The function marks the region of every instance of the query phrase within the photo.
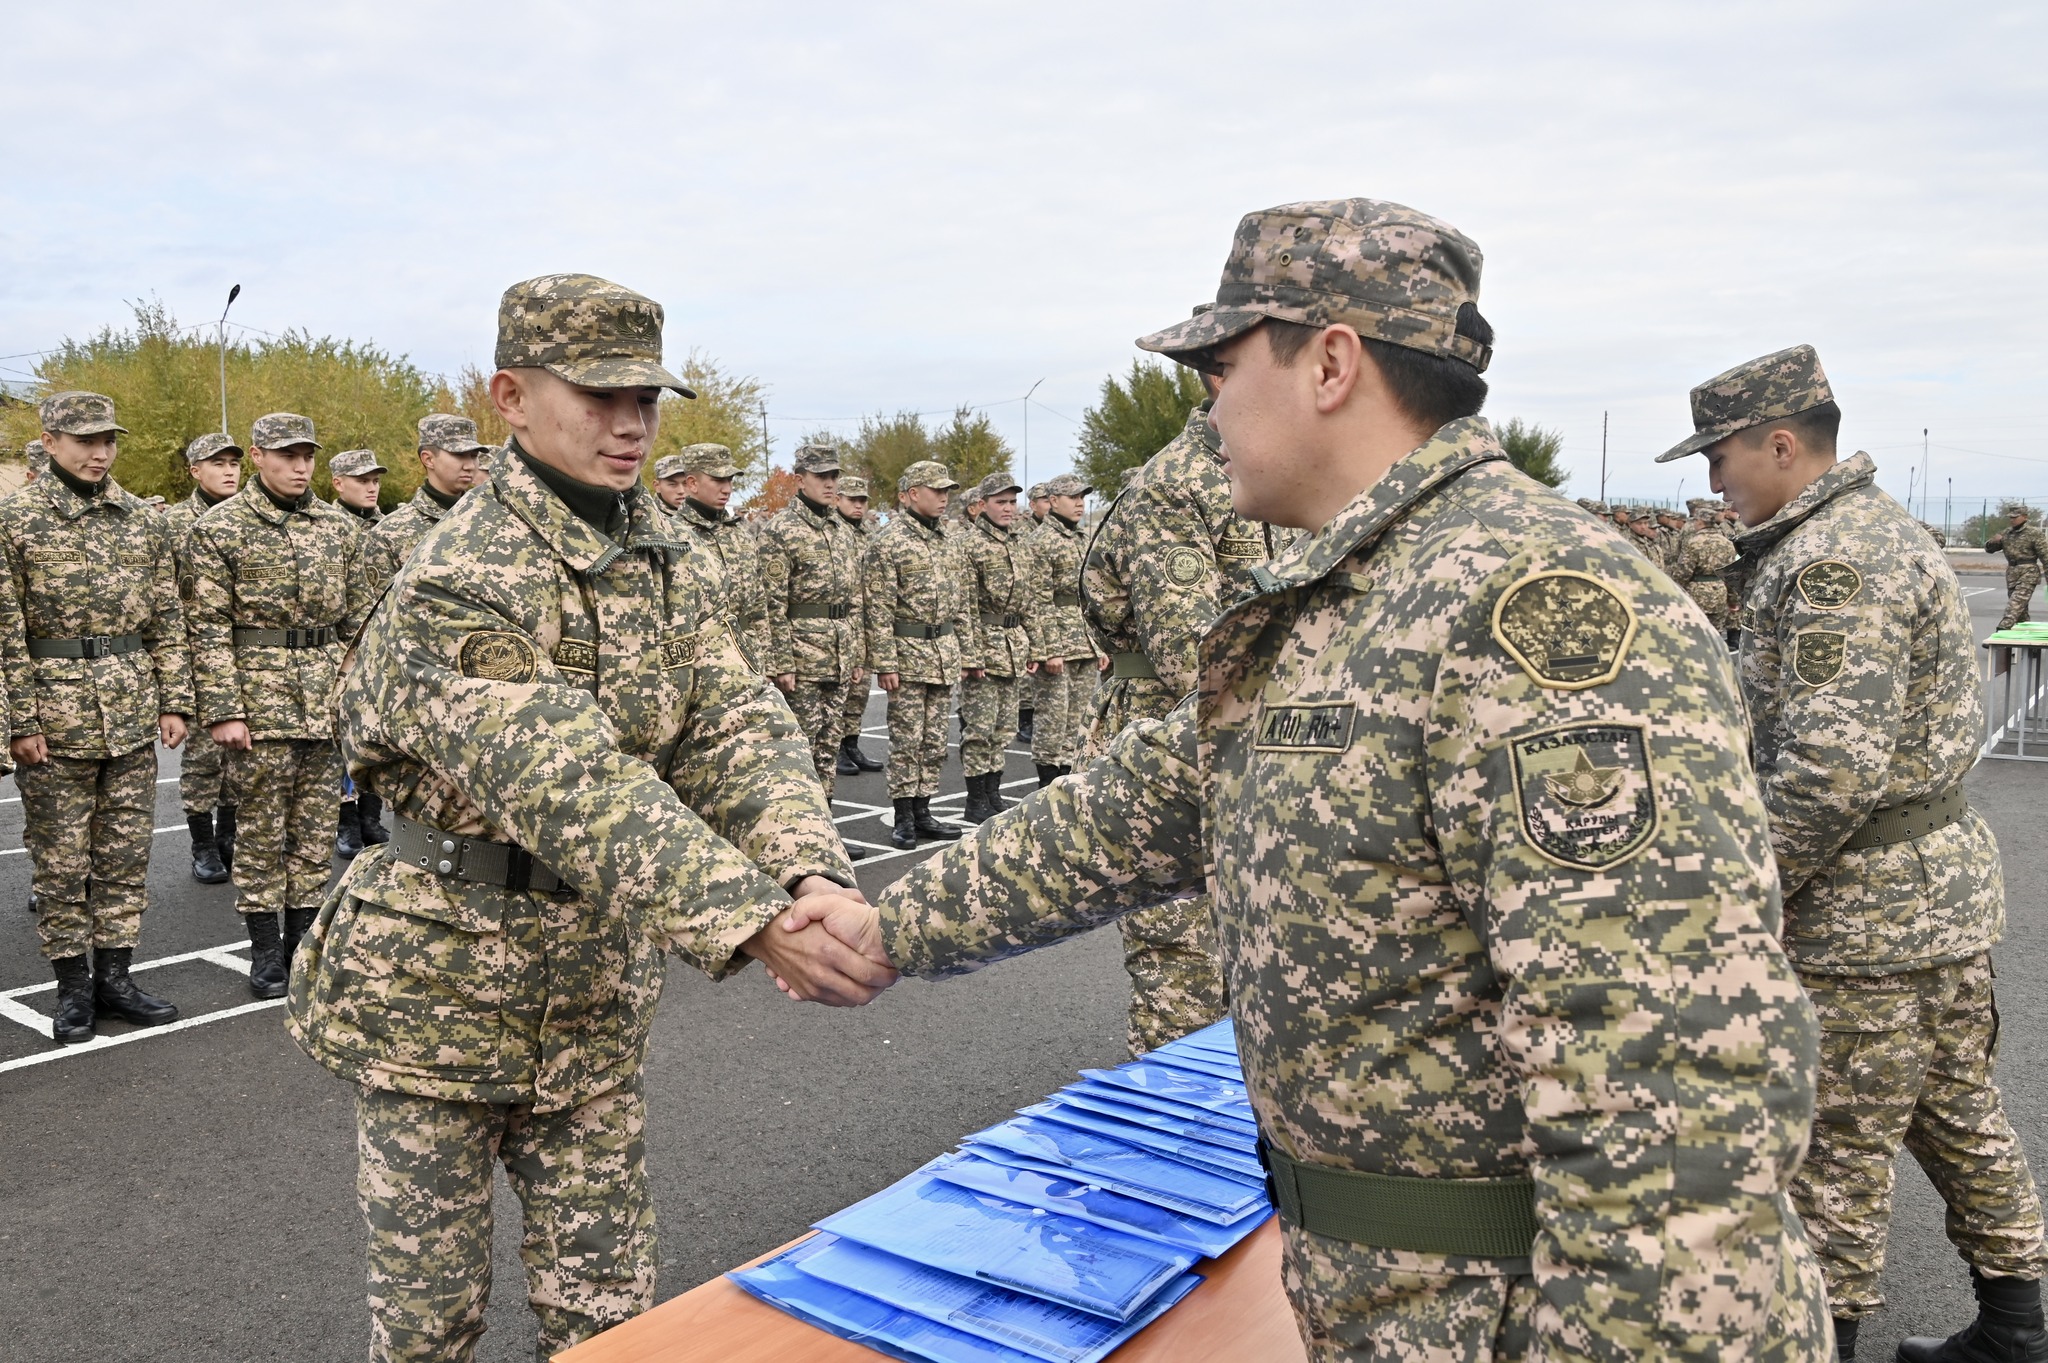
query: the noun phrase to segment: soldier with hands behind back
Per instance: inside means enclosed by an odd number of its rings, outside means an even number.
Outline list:
[[[224,755],[203,723],[194,721],[188,728],[179,775],[180,795],[191,841],[193,879],[204,884],[222,884],[229,880],[238,811],[232,791],[224,783]],[[164,517],[178,558],[180,594],[189,618],[194,583],[189,560],[189,538],[193,526],[206,511],[233,496],[239,488],[245,451],[226,432],[200,435],[189,442],[183,454],[193,487],[186,498],[168,508]]]

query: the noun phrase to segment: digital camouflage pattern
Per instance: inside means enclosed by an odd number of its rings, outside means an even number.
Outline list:
[[[1995,629],[2004,630],[2029,619],[2030,599],[2042,580],[2044,565],[2048,565],[2048,536],[2030,517],[2020,525],[1986,541],[1986,552],[2004,552],[2007,560],[2005,584],[2009,600]]]
[[[796,474],[838,472],[842,467],[840,453],[836,446],[821,444],[805,444],[797,449],[793,457],[793,469]]]
[[[1334,518],[1258,572],[1259,594],[1228,609],[1201,643],[1201,688],[1164,721],[1135,724],[1087,771],[1038,793],[911,871],[881,904],[885,949],[903,971],[929,977],[969,970],[1206,883],[1214,899],[1244,1070],[1263,1138],[1298,1161],[1423,1178],[1533,1177],[1538,1227],[1532,1260],[1471,1259],[1371,1247],[1286,1229],[1285,1280],[1312,1358],[1823,1359],[1831,1346],[1820,1276],[1785,1193],[1809,1132],[1818,1033],[1813,1012],[1776,941],[1779,919],[1765,813],[1745,758],[1745,721],[1725,648],[1672,583],[1557,495],[1512,468],[1486,422],[1450,423]]]
[[[1041,671],[1035,690],[1032,753],[1036,765],[1073,767],[1093,715],[1098,673],[1094,648],[1081,610],[1078,586],[1084,543],[1078,524],[1049,511],[1044,520],[1025,532],[1031,565],[1032,616],[1038,623],[1034,651],[1065,662],[1058,676]]]
[[[536,1357],[544,1359],[652,1305],[657,1267],[654,1210],[647,1190],[644,1147],[645,1104],[637,1078],[565,1110],[541,1113],[526,1105],[455,1102],[365,1087],[358,1094],[359,1203],[369,1228],[369,1288],[373,1322],[371,1356],[378,1363],[468,1363],[485,1329],[485,1308],[492,1280],[492,1163],[501,1163],[524,1215],[520,1254],[526,1268],[528,1300],[539,1320]]]
[[[238,823],[232,872],[238,912],[274,914],[288,909],[315,909],[323,900],[332,871],[334,806],[343,783],[342,759],[332,739],[274,738],[255,741],[248,750],[223,751],[223,788],[236,792]]]
[[[23,807],[23,841],[31,859],[39,944],[45,960],[64,960],[96,949],[138,946],[142,916],[147,906],[146,875],[153,833],[158,757],[153,744],[116,757],[88,758],[52,755],[42,763],[19,765],[14,774]]]
[[[423,449],[435,449],[454,454],[480,454],[490,448],[477,439],[478,427],[474,420],[457,414],[435,413],[421,418],[418,423],[418,448]]]
[[[212,812],[215,808],[236,803],[233,796],[223,790],[223,753],[204,724],[194,716],[183,748],[179,776],[181,804],[186,816]],[[189,616],[194,585],[187,548],[190,531],[200,517],[215,504],[195,488],[187,498],[166,508],[161,522],[172,541],[177,558],[180,599]],[[199,437],[187,449],[188,461],[195,462],[227,448],[240,449],[219,434]],[[203,448],[208,451],[194,458],[194,448]]]
[[[1364,337],[1463,360],[1483,372],[1490,361],[1490,348],[1455,331],[1461,310],[1477,303],[1483,256],[1476,243],[1446,223],[1402,205],[1372,198],[1293,203],[1248,214],[1240,221],[1212,307],[1171,328],[1139,339],[1139,347],[1178,358],[1212,348],[1270,318],[1317,326],[1348,323]]]
[[[85,436],[109,433],[127,433],[126,428],[116,424],[113,400],[101,394],[72,390],[51,395],[39,404],[38,413],[41,429],[46,432]]]
[[[245,455],[246,451],[227,434],[216,432],[195,437],[185,448],[184,455],[189,465],[201,462],[225,451],[231,451],[239,455]]]
[[[314,422],[302,415],[282,412],[268,414],[256,419],[252,426],[250,448],[280,450],[303,444],[319,450],[320,444],[315,438]]]
[[[855,595],[858,630],[856,637],[856,658],[864,657],[868,632],[867,577],[866,563],[876,534],[875,522],[864,516],[857,520],[840,512],[841,518],[852,532],[856,566]],[[863,675],[852,681],[842,690],[840,736],[858,735],[862,727],[867,702],[871,689],[868,679]],[[862,479],[842,477],[840,485],[840,496],[857,495],[847,489],[857,484],[862,490],[858,495],[865,496],[865,483]]]
[[[1910,1151],[1948,1206],[1947,1232],[1967,1263],[1986,1276],[2039,1279],[2044,1268],[2042,1203],[1993,1078],[1998,1026],[1989,953],[1935,967],[1882,976],[1812,976],[1806,981],[1823,1029],[1814,1141],[1793,1185],[1793,1197],[1827,1273],[1830,1304],[1835,1317],[1861,1318],[1885,1304],[1880,1288],[1897,1153]]]
[[[1690,397],[1695,433],[1656,458],[1659,463],[1668,462],[1702,450],[1732,435],[1769,421],[1780,420],[1835,400],[1814,347],[1800,344],[1746,362],[1692,388]]]
[[[596,388],[666,387],[692,399],[697,395],[661,365],[664,312],[660,304],[624,287],[588,274],[555,274],[510,285],[500,299],[494,362],[497,368],[540,367],[570,382]]]
[[[356,449],[339,452],[331,458],[329,464],[330,475],[361,477],[373,472],[389,472],[388,468],[379,461],[374,451],[369,449]]]
[[[812,873],[853,880],[789,712],[732,641],[658,502],[638,488],[628,497],[629,526],[616,544],[573,514],[519,459],[503,459],[402,570],[364,630],[339,695],[350,774],[400,814],[457,835],[517,843],[578,891],[526,893],[444,877],[398,861],[387,844],[364,851],[328,897],[292,971],[291,1032],[310,1055],[349,1080],[424,1097],[565,1111],[629,1081],[638,1071],[669,950],[717,978],[744,964],[737,949],[789,902],[782,886]]]
[[[960,645],[961,668],[984,671],[984,676],[963,678],[960,701],[962,774],[976,776],[1003,769],[1005,746],[1018,725],[1018,683],[1038,656],[1030,619],[1031,552],[1019,527],[1004,530],[982,516],[973,516],[958,536],[963,592],[967,599],[966,630]],[[1008,484],[1007,475],[991,476],[998,484]],[[979,488],[985,501],[990,479]]]
[[[888,526],[876,535],[865,560],[866,664],[874,674],[896,673],[901,681],[887,701],[890,749],[886,773],[891,799],[935,795],[947,745],[946,730],[953,685],[961,673],[961,642],[969,628],[962,570],[946,521],[928,521],[901,507]],[[918,633],[943,628],[947,633],[932,639],[898,634],[901,626]],[[949,480],[940,466],[937,483],[917,483],[910,486],[944,486]]]
[[[764,664],[773,649],[759,567],[760,550],[752,526],[726,511],[715,511],[687,497],[670,513],[676,525],[703,552],[699,557],[718,577],[713,599],[723,607],[736,627],[738,637],[757,665]]]
[[[1728,590],[1728,573],[1740,556],[1733,539],[1717,518],[1692,525],[1678,537],[1666,566],[1674,580],[1680,583],[1717,629],[1724,633],[1734,625],[1734,606]]]
[[[843,724],[844,692],[861,663],[865,645],[860,610],[859,549],[851,529],[835,509],[817,509],[799,494],[762,526],[759,536],[760,577],[769,644],[764,670],[771,676],[794,675],[797,684],[786,700],[810,741],[819,779],[830,799]],[[830,459],[836,469],[837,451],[828,446],[805,446],[797,459]]]
[[[40,439],[31,439],[24,447],[24,462],[31,479],[48,470],[49,464],[49,457],[45,447]]]
[[[352,577],[361,579],[364,591],[372,598],[386,587],[418,546],[447,516],[448,511],[435,496],[429,484],[424,482],[408,501],[367,529],[361,536],[350,571]]]
[[[738,468],[729,447],[718,443],[698,442],[684,447],[675,458],[680,460],[679,471],[686,473],[698,473],[717,478],[737,478]]]

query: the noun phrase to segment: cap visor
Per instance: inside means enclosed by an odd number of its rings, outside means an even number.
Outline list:
[[[1138,338],[1135,344],[1141,349],[1166,355],[1176,359],[1185,354],[1214,347],[1245,333],[1264,319],[1264,315],[1255,311],[1218,309],[1192,317],[1169,328]]]
[[[455,454],[479,454],[491,448],[486,444],[474,441],[452,445],[445,445],[436,447],[448,453]]]
[[[1726,438],[1729,432],[1698,432],[1656,457],[1655,462],[1666,463],[1698,452]]]
[[[86,436],[110,433],[128,433],[128,429],[112,422],[103,422],[89,425],[68,430],[62,433],[78,436]]]
[[[655,361],[622,357],[608,357],[570,363],[547,365],[547,369],[563,379],[581,386],[610,389],[641,387],[661,387],[670,389],[687,398],[696,399],[697,393]]]

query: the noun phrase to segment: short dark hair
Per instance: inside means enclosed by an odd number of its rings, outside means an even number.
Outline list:
[[[1457,419],[1475,415],[1482,409],[1489,387],[1476,368],[1456,357],[1416,349],[1368,337],[1360,339],[1378,367],[1397,406],[1406,416],[1433,431]],[[1277,365],[1290,367],[1322,327],[1270,318],[1261,323]],[[1493,328],[1469,301],[1460,307],[1455,333],[1490,348],[1494,340]]]
[[[1842,411],[1834,401],[1830,400],[1787,417],[1761,422],[1738,434],[1752,445],[1759,444],[1771,430],[1789,430],[1813,453],[1831,455],[1836,454]]]

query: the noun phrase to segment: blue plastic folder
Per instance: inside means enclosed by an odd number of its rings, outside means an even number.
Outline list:
[[[925,1166],[938,1178],[1016,1202],[1099,1224],[1213,1258],[1221,1256],[1264,1220],[1268,1210],[1260,1207],[1223,1226],[1176,1213],[1153,1202],[1126,1195],[1073,1177],[999,1163],[970,1152],[948,1155]]]
[[[1164,1049],[1146,1053],[1146,1062],[1242,1083],[1242,1067],[1235,1061],[1193,1049],[1178,1051]]]
[[[1257,1142],[1256,1129],[1248,1126],[1225,1126],[1173,1115],[1152,1107],[1132,1104],[1077,1087],[1071,1087],[1058,1093],[1052,1101],[1058,1104],[1201,1143],[1255,1158]]]
[[[921,1170],[897,1184],[815,1224],[817,1228],[937,1268],[1012,1289],[1119,1322],[1126,1322],[1142,1311],[1158,1291],[1192,1266],[1198,1254],[950,1184]]]
[[[969,1147],[988,1147],[1078,1175],[1116,1191],[1153,1200],[1186,1214],[1225,1224],[1264,1201],[1263,1186],[1253,1188],[1241,1180],[1165,1158],[1139,1148],[1069,1126],[1020,1116],[967,1138]]]
[[[1060,1096],[1075,1094],[1158,1112],[1167,1116],[1218,1128],[1227,1134],[1255,1142],[1257,1133],[1256,1124],[1250,1120],[1221,1114],[1129,1088],[1120,1088],[1090,1080],[1083,1080],[1061,1091]]]
[[[793,1263],[815,1243],[807,1242],[752,1268],[727,1273],[728,1279],[754,1296],[822,1330],[909,1363],[1040,1363],[1036,1356],[992,1342],[808,1276]]]
[[[1127,1088],[1249,1121],[1256,1120],[1242,1083],[1143,1062],[1136,1062],[1110,1070],[1081,1070],[1082,1077],[1115,1087]]]
[[[1264,1170],[1256,1158],[1106,1117],[1055,1101],[1045,1101],[1019,1110],[1020,1115],[1058,1123],[1123,1142],[1196,1167],[1229,1176],[1243,1178],[1263,1186]]]
[[[1226,1018],[1176,1040],[1161,1049],[1198,1049],[1219,1054],[1235,1064],[1239,1059],[1233,1024]]]

